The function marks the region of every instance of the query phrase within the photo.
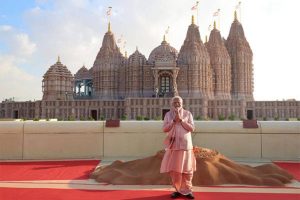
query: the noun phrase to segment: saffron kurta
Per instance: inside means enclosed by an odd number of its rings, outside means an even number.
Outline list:
[[[173,121],[175,114],[173,110],[169,111],[165,116],[164,121],[163,130],[169,129],[169,127],[173,126],[171,130],[167,132],[167,136],[165,140],[165,149],[166,151],[163,158],[160,171],[162,173],[169,172],[174,171],[172,172],[185,173],[193,173],[193,171],[196,171],[196,160],[193,151],[191,132],[189,129],[194,129],[194,124],[192,114],[188,111],[181,108],[179,113],[183,122],[175,122]]]

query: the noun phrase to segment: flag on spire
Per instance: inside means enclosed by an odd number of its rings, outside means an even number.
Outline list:
[[[211,31],[211,26],[212,28],[211,23],[208,27],[208,31]]]
[[[241,5],[241,1],[239,1],[239,3],[235,6],[235,10],[238,10],[239,9]]]
[[[123,49],[125,50],[126,45],[126,41],[124,41],[123,44]]]
[[[112,7],[108,7],[108,10],[106,12],[107,16],[111,16],[112,12]]]
[[[170,27],[168,25],[168,27],[165,32],[165,34],[166,36],[169,32]]]
[[[217,10],[217,11],[213,13],[213,15],[214,17],[219,16],[220,12],[220,9]]]
[[[237,10],[239,13],[239,17],[240,19],[239,20],[241,21],[241,1],[239,1],[237,5],[235,7],[235,18],[233,19],[237,20]]]
[[[195,5],[190,9],[192,10],[197,10],[199,2],[198,0]]]
[[[123,35],[121,33],[121,37],[117,40],[117,43],[121,43],[123,39]]]

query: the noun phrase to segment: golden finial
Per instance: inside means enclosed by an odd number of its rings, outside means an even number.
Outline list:
[[[194,15],[192,15],[192,24],[194,24]]]
[[[206,35],[205,39],[205,43],[209,42],[208,41],[208,36]]]
[[[235,9],[234,14],[234,19],[236,22],[237,18],[237,11]]]
[[[57,62],[60,62],[60,56],[58,56]]]
[[[125,51],[125,58],[127,58],[127,51]]]
[[[165,34],[163,37],[163,40],[165,43],[166,39]]]
[[[108,32],[111,32],[111,26],[109,21],[108,26]]]
[[[214,21],[214,29],[216,29],[216,21]]]

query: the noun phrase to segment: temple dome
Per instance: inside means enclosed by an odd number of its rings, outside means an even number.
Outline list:
[[[142,54],[137,50],[133,53],[133,54],[129,56],[128,61],[128,63],[142,62],[145,63],[146,61],[146,59],[144,55]]]
[[[160,45],[153,50],[150,54],[148,61],[151,64],[155,64],[156,62],[169,63],[176,63],[176,61],[178,53],[176,49],[168,44],[165,40]]]
[[[67,67],[60,62],[60,60],[58,60],[55,64],[50,67],[44,75],[44,77],[46,77],[52,75],[66,77],[73,77],[72,73],[69,71]]]
[[[75,79],[91,79],[92,77],[91,71],[89,70],[84,66],[82,66],[77,72],[75,75]]]
[[[73,99],[73,84],[74,78],[72,74],[65,65],[63,65],[60,61],[60,57],[58,57],[58,59],[56,63],[49,68],[45,74],[44,74],[42,83],[43,91],[43,100],[69,100]]]

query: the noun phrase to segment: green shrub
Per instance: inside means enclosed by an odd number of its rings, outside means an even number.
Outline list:
[[[205,120],[204,119],[202,116],[198,116],[194,119],[199,121],[201,120]]]
[[[278,115],[277,117],[276,115],[274,118],[275,121],[278,121],[279,119]]]
[[[85,117],[81,116],[80,119],[80,121],[85,121],[86,120]]]
[[[73,115],[69,115],[71,116],[68,116],[68,121],[75,121],[75,117]],[[47,121],[49,120],[48,118]]]
[[[235,116],[236,115],[232,114],[228,116],[228,119],[233,121],[234,119],[235,121]]]
[[[210,117],[205,117],[204,120],[206,121],[210,121],[211,120]]]
[[[101,115],[100,118],[101,121],[104,121],[105,119],[105,117]]]
[[[155,118],[153,119],[158,121],[163,119],[162,118],[161,116],[160,116],[153,117]]]
[[[93,117],[89,116],[88,119],[90,121],[95,121]]]
[[[136,120],[139,121],[143,120],[145,118],[142,116],[136,116]]]
[[[222,121],[223,120],[225,120],[225,117],[223,115],[219,115],[218,118],[218,119]]]
[[[122,115],[121,118],[121,120],[127,120],[127,115]]]
[[[144,117],[144,120],[149,121],[151,119],[148,117]]]
[[[33,121],[39,121],[39,118],[34,118]]]
[[[263,117],[263,121],[267,121],[267,118],[265,117]]]

